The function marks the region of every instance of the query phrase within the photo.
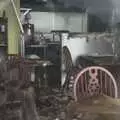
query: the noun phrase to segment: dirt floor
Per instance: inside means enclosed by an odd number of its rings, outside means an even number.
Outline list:
[[[60,91],[56,89],[51,89],[53,90],[47,89],[47,90],[42,89],[39,96],[40,96],[38,100],[36,101],[38,110],[39,111],[40,119],[41,120],[66,120],[66,109],[69,102],[70,101],[68,97],[63,95],[64,94],[60,93]]]
[[[120,120],[120,100],[113,99],[105,96],[94,97],[87,99],[85,99],[79,102],[80,103],[75,102],[68,97],[62,93],[60,93],[60,91],[56,89],[51,89],[53,90],[48,89],[50,90],[41,90],[39,100],[37,100],[37,107],[39,112],[40,120]]]

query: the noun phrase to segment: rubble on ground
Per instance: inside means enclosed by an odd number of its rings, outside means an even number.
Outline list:
[[[45,92],[44,96],[40,96],[38,104],[37,103],[38,107],[39,114],[42,118],[43,116],[42,120],[102,120],[119,120],[120,114],[119,115],[120,108],[120,104],[118,105],[120,102],[119,100],[115,100],[107,97],[101,96],[100,97],[87,99],[82,101],[81,104],[76,102],[72,100],[68,97],[59,91],[55,90],[52,91],[48,90],[49,91],[49,95],[48,93],[44,91]],[[94,107],[97,103],[99,109],[98,110]],[[107,109],[109,110],[104,113],[105,108],[107,111]],[[91,108],[90,109],[89,105],[92,107],[93,106],[93,109]],[[86,106],[83,105],[87,104],[86,105]],[[93,112],[91,111],[93,110]]]

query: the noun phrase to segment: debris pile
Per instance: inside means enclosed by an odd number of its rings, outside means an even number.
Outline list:
[[[78,103],[72,100],[67,96],[56,89],[57,90],[51,90],[49,89],[47,93],[47,90],[42,89],[40,93],[42,93],[41,94],[38,101],[35,103],[37,103],[37,107],[39,112],[39,115],[42,120],[102,120],[119,120],[120,114],[120,100],[113,99],[109,97],[104,96],[94,97],[80,101],[80,103]]]
[[[22,59],[16,58],[12,58],[12,59],[4,61],[3,60],[0,64],[0,95],[1,93],[0,99],[1,103],[0,104],[0,118],[7,120],[34,120],[39,120],[39,118],[37,114],[34,97],[33,94],[34,94],[34,90],[31,84],[30,80],[30,76],[29,71],[31,70],[29,66],[30,66],[28,62]],[[25,63],[27,62],[28,64],[26,65]],[[27,78],[29,79],[26,79]]]
[[[69,98],[62,93],[61,94],[60,90],[54,89],[49,90],[51,89],[46,90],[42,89],[40,91],[39,99],[37,99],[36,104],[37,102],[37,107],[39,112],[40,118],[44,116],[45,118],[45,120],[66,120],[66,108],[70,100]]]

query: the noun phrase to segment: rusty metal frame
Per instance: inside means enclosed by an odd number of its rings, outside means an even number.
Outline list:
[[[115,98],[118,98],[118,89],[115,78],[114,77],[111,73],[112,72],[110,72],[106,69],[102,67],[96,66],[91,66],[93,67],[88,67],[83,69],[83,70],[79,72],[75,80],[73,89],[74,95],[75,102],[76,101],[78,101],[76,90],[77,88],[77,84],[80,77],[81,76],[86,72],[92,70],[90,69],[100,70],[108,74],[112,81],[115,89]]]

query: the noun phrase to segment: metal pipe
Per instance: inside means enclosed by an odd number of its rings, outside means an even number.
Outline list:
[[[12,4],[15,14],[17,18],[18,24],[19,25],[22,37],[21,42],[21,56],[24,57],[25,55],[25,45],[24,34],[24,30],[20,19],[19,15],[17,11],[17,9],[13,0],[10,0]]]
[[[25,57],[25,42],[24,35],[21,35],[21,50],[20,48],[21,52],[21,56],[24,57]]]
[[[33,9],[27,8],[20,8],[21,11],[25,11],[29,10],[29,11]]]
[[[13,8],[15,12],[15,16],[16,15],[19,26],[22,33],[23,34],[24,34],[24,30],[20,19],[19,16],[19,15],[16,8],[15,4],[13,0],[10,0],[12,4]]]

